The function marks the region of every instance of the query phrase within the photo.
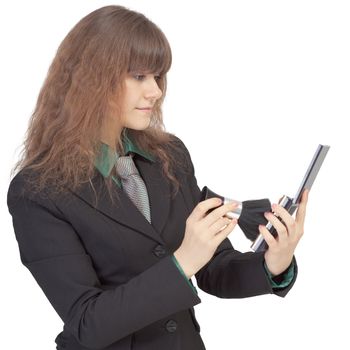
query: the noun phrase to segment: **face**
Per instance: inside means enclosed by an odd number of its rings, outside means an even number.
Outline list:
[[[154,106],[155,102],[162,96],[162,92],[158,86],[159,75],[153,74],[146,74],[137,72],[126,76],[125,83],[125,87],[124,94],[121,105],[121,122],[118,121],[111,116],[107,121],[101,132],[101,140],[115,150],[116,144],[115,146],[116,135],[120,135],[124,127],[136,130],[143,130],[148,128],[151,120],[152,111],[150,108]]]
[[[121,118],[123,127],[125,127],[136,130],[145,130],[149,125],[151,120],[152,108],[157,100],[162,96],[162,92],[158,86],[159,75],[155,74],[134,73],[127,75],[125,82],[125,92],[122,104],[122,114]]]

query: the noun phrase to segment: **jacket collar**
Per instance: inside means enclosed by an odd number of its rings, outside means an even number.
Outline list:
[[[102,162],[102,167],[91,180],[96,192],[98,200],[95,207],[95,194],[94,190],[89,182],[82,185],[79,190],[73,192],[74,195],[78,197],[103,214],[115,221],[134,230],[139,232],[164,245],[165,243],[161,237],[161,233],[165,226],[170,211],[171,189],[170,183],[162,175],[161,163],[157,160],[148,156],[130,143],[127,149],[139,154],[142,157],[134,157],[135,164],[138,169],[141,176],[145,182],[147,188],[151,212],[151,225],[147,220],[138,210],[127,195],[120,186],[113,187],[113,194],[117,192],[118,198],[114,206],[109,197],[107,189],[104,182],[103,176],[108,173],[109,166]],[[113,162],[107,163],[112,165]]]
[[[118,159],[119,155],[118,153],[113,151],[110,146],[100,140],[100,152],[95,161],[95,166],[100,173],[105,177],[109,176]],[[151,162],[155,162],[155,158],[152,155],[145,152],[139,148],[137,146],[133,141],[131,136],[127,134],[127,128],[124,134],[122,139],[123,145],[125,151],[125,155],[128,155],[130,153],[135,153],[148,160]],[[117,185],[121,188],[121,183],[119,179],[114,176],[111,177]]]

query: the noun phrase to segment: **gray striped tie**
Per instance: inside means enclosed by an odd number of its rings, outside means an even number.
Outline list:
[[[123,189],[134,204],[138,209],[145,217],[151,224],[150,208],[148,195],[146,186],[137,169],[132,158],[133,156],[133,152],[128,156],[121,156],[117,159],[116,166],[117,172],[121,179]]]

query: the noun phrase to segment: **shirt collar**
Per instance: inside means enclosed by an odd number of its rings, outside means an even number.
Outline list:
[[[117,160],[119,156],[117,152],[116,152],[108,145],[100,140],[100,153],[97,157],[95,162],[95,166],[104,177],[108,177],[110,175],[111,171],[115,165]],[[136,153],[147,159],[152,162],[156,162],[153,156],[139,149],[136,145],[132,140],[131,136],[127,136],[125,132],[123,139],[123,146],[125,151],[125,155],[128,155],[128,153]]]

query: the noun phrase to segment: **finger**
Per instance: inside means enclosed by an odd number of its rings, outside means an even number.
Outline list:
[[[288,230],[288,233],[292,234],[295,229],[295,221],[294,219],[286,209],[279,205],[273,204],[272,207],[273,212],[282,219],[282,220],[285,224]]]
[[[220,218],[219,218],[214,224],[210,226],[210,230],[213,235],[218,233],[220,230],[224,228],[233,221],[237,221],[236,219],[232,219],[232,220],[228,218],[224,217]]]
[[[199,202],[191,214],[191,217],[195,220],[193,221],[198,221],[204,217],[205,217],[207,212],[211,209],[222,205],[222,201],[221,199],[217,197],[213,197],[203,201]]]
[[[217,246],[230,234],[235,227],[237,223],[237,220],[233,219],[226,227],[213,236],[213,243]]]
[[[262,235],[267,244],[270,248],[275,246],[277,243],[276,239],[275,238],[268,230],[265,226],[261,225],[259,225],[259,231]]]
[[[288,238],[288,230],[287,228],[276,216],[269,212],[270,213],[265,213],[264,215],[269,222],[273,225],[277,232],[279,237],[283,240]]]
[[[305,218],[306,212],[306,207],[308,200],[309,190],[305,189],[307,190],[304,190],[301,201],[298,207],[298,209],[296,215],[296,221],[302,225],[303,227],[304,225]]]
[[[207,226],[210,226],[215,223],[218,219],[222,217],[229,212],[234,210],[239,204],[236,202],[229,202],[217,208],[208,214],[203,220],[203,224]]]

